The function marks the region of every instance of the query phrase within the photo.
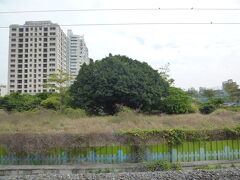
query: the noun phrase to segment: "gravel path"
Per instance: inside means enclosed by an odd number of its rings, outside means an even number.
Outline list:
[[[240,169],[238,168],[228,168],[230,169],[208,170],[200,170],[192,171],[188,170],[182,171],[175,171],[153,172],[142,172],[120,173],[106,173],[94,174],[90,173],[78,174],[58,174],[60,175],[52,174],[43,174],[33,175],[11,176],[0,176],[0,180],[81,180],[136,180],[169,180],[167,179],[176,180],[231,180],[239,180],[240,178]]]

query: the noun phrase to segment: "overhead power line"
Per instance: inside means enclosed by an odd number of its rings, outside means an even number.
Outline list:
[[[160,8],[119,8],[101,9],[66,9],[40,10],[30,10],[12,11],[0,11],[0,14],[6,14],[23,13],[43,13],[62,12],[75,12],[94,11],[239,11],[240,9],[240,8],[197,8],[193,7],[187,8],[162,8],[158,7]]]
[[[101,23],[83,24],[63,24],[58,26],[62,26],[69,27],[80,26],[123,26],[146,25],[239,25],[240,23],[240,22],[158,22],[142,23],[134,22],[132,23]],[[0,26],[0,29],[4,29],[9,28],[8,26]],[[27,25],[23,27],[41,27],[39,26],[35,26]],[[46,26],[48,26],[47,24]]]

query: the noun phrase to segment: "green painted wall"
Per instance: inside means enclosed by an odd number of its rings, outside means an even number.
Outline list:
[[[171,146],[166,144],[146,146],[115,146],[93,147],[81,147],[69,150],[66,150],[62,148],[56,148],[43,155],[35,154],[21,155],[7,152],[6,148],[0,148],[0,164],[56,164],[79,163],[85,162],[100,163],[113,163],[132,162],[147,161],[151,161],[159,159],[166,159],[173,162],[181,161],[193,161],[216,160],[229,160],[240,159],[240,140],[224,140],[220,141],[213,141],[191,142],[185,142],[180,145],[176,146]]]

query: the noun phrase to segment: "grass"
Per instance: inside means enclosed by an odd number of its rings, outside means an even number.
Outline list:
[[[205,165],[194,167],[193,170],[205,170],[218,169],[222,169],[226,167],[223,167],[223,166],[219,164],[220,165]]]
[[[172,129],[176,128],[187,129],[199,129],[197,130],[206,129],[210,130],[213,129],[219,129],[228,126],[230,128],[240,124],[240,113],[224,110],[219,110],[209,115],[203,115],[198,113],[181,115],[152,115],[136,114],[132,112],[122,112],[115,116],[95,116],[89,117],[81,113],[79,116],[76,114],[60,114],[54,111],[42,109],[31,112],[16,112],[8,113],[0,110],[0,133],[68,133],[77,134],[100,133],[112,133],[130,129],[132,130],[143,129]]]

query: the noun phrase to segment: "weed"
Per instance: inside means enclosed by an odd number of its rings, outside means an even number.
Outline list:
[[[149,171],[160,171],[175,170],[180,170],[182,169],[181,164],[177,162],[178,163],[171,163],[168,161],[164,159],[159,159],[161,160],[155,160],[157,161],[150,162],[146,164],[146,169]]]
[[[204,170],[217,169],[221,169],[226,168],[219,164],[217,165],[206,165],[198,166],[192,169],[195,170],[202,170],[200,169]]]

